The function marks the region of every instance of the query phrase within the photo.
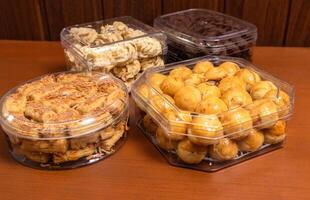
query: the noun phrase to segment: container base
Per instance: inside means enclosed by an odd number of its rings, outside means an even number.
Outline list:
[[[159,147],[156,143],[155,137],[151,134],[146,131],[143,125],[143,118],[137,122],[137,125],[141,131],[145,136],[156,148],[165,158],[168,162],[170,164],[174,166],[191,169],[208,172],[213,172],[238,164],[242,162],[250,159],[267,153],[273,151],[282,147],[283,142],[282,142],[275,144],[265,144],[258,150],[254,152],[240,152],[236,158],[232,160],[224,161],[219,161],[211,160],[213,159],[207,157],[200,163],[195,165],[187,164],[180,160],[178,156],[176,155],[175,151],[169,151],[169,152]]]

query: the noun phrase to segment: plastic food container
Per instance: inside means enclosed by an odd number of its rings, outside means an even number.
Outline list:
[[[207,55],[226,56],[240,57],[251,61],[252,47],[255,45],[257,37],[257,30],[256,26],[242,20],[217,12],[204,9],[190,9],[164,15],[159,17],[154,20],[154,27],[160,29],[167,34],[168,38],[167,42],[169,47],[169,51],[168,56],[170,61],[178,61]]]
[[[39,77],[22,84],[8,91],[2,98],[0,104],[0,121],[8,143],[10,152],[14,159],[27,166],[42,169],[67,169],[74,168],[90,164],[103,159],[111,155],[119,149],[125,141],[127,130],[127,123],[129,115],[128,108],[128,94],[126,86],[119,80],[109,75],[97,72],[60,72]]]
[[[246,60],[232,57],[215,57],[207,56],[202,58],[166,65],[165,68],[149,70],[133,85],[132,96],[137,105],[142,111],[141,113],[143,117],[138,124],[142,131],[168,161],[172,165],[205,171],[215,171],[241,162],[281,147],[286,137],[287,120],[291,117],[294,105],[294,88],[290,85],[257,68]]]
[[[68,68],[73,71],[83,71],[88,70],[110,72],[114,75],[122,80],[129,86],[142,72],[149,68],[156,67],[164,65],[164,56],[167,51],[166,40],[166,36],[152,27],[145,24],[129,16],[124,17],[122,17],[76,25],[64,28],[61,33],[61,42],[63,47]]]

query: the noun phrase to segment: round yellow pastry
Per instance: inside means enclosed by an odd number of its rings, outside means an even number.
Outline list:
[[[220,97],[221,95],[221,93],[218,87],[214,85],[211,85],[207,83],[202,83],[198,85],[197,88],[201,93],[202,97],[202,101],[203,100],[206,98],[211,96],[212,97]]]
[[[254,125],[260,128],[269,128],[273,126],[277,121],[279,119],[278,115],[277,108],[276,104],[272,101],[268,99],[259,99],[261,100],[256,100],[251,104],[245,107],[248,109],[253,120]]]
[[[156,124],[153,120],[152,117],[148,114],[146,114],[143,119],[143,123],[144,127],[148,133],[154,134],[155,133],[157,129],[157,125]]]
[[[158,93],[162,94],[163,93],[161,89],[157,87],[153,88],[152,88],[146,84],[142,84],[138,89],[138,94],[142,97],[147,99],[154,95],[157,95]],[[156,88],[156,92],[155,90]]]
[[[249,111],[241,107],[239,107],[232,110],[226,112],[222,114],[220,118],[224,128],[224,131],[225,135],[229,135],[231,139],[233,139],[238,140],[243,138],[247,135],[249,134],[250,129],[252,129],[253,123],[252,119],[250,115]]]
[[[173,104],[175,103],[172,97],[169,96],[165,94],[163,94],[163,96],[158,95],[154,95],[150,97],[149,101],[152,106],[159,112],[161,113],[165,112],[165,111],[173,108],[170,104]],[[171,102],[169,103],[166,102]]]
[[[162,83],[160,87],[160,88],[163,92],[164,93],[173,97],[178,90],[181,89],[184,85],[184,84],[183,80],[176,78],[168,76]]]
[[[285,139],[286,135],[285,133],[286,127],[286,122],[282,120],[279,120],[273,127],[266,129],[264,129],[264,134],[265,138],[264,143],[269,144],[275,144],[281,142]]]
[[[261,81],[261,79],[259,75],[255,72],[251,70],[247,69],[241,69],[241,70],[237,72],[235,76],[239,78],[241,80],[246,83],[246,87],[247,91],[250,91],[251,87],[256,83],[260,81]]]
[[[223,129],[222,125],[217,116],[213,115],[209,116],[198,116],[193,118],[192,121],[191,125],[189,125],[188,132],[188,137],[190,141],[196,144],[201,145],[208,145],[217,143],[219,137],[223,136]]]
[[[230,62],[226,61],[228,62],[225,62],[218,66],[220,68],[224,70],[225,70],[227,78],[228,77],[230,77],[235,75],[240,69],[240,68],[236,63]]]
[[[203,61],[196,63],[196,64],[193,69],[193,72],[196,73],[203,74],[207,72],[209,70],[213,68],[214,68],[214,66],[211,62],[207,61]]]
[[[174,97],[175,103],[179,108],[188,111],[195,111],[195,109],[200,101],[201,101],[201,94],[199,90],[193,86],[191,86],[187,85],[178,90]]]
[[[198,146],[190,142],[190,141],[186,139],[179,142],[179,143],[177,147],[176,152],[179,158],[186,163],[191,164],[197,164],[201,162],[205,157],[207,154],[207,149],[206,147]]]
[[[226,104],[220,98],[216,97],[212,97],[210,96],[201,101],[197,106],[195,110],[196,112],[206,114],[215,114],[223,112],[228,110]]]
[[[184,138],[187,130],[187,117],[186,119],[184,114],[184,116],[179,115],[174,112],[170,110],[166,110],[163,114],[164,118],[168,121],[163,123],[168,123],[168,129],[169,131],[167,137],[171,139],[172,140],[180,140]]]
[[[176,149],[177,147],[177,141],[174,141],[167,137],[167,133],[165,133],[165,131],[160,127],[158,127],[156,131],[156,141],[159,147],[161,147],[161,148],[169,151],[170,150]]]
[[[223,78],[220,82],[218,86],[218,87],[220,90],[222,94],[228,90],[232,88],[239,88],[245,90],[246,88],[246,86],[244,82],[236,77],[225,77],[227,78]]]
[[[192,73],[191,69],[190,69],[184,65],[180,65],[178,66],[174,69],[170,71],[169,76],[172,77],[179,79],[184,80],[188,79],[191,75]]]
[[[283,117],[287,115],[289,113],[290,109],[290,98],[288,95],[288,94],[281,90],[271,90],[265,94],[264,98],[270,99],[271,100],[276,103],[278,109],[279,117]]]
[[[185,85],[191,85],[195,86],[200,84],[200,83],[204,81],[204,76],[201,74],[194,73],[192,74],[184,81]]]
[[[211,145],[209,148],[209,156],[213,159],[221,161],[228,160],[230,160],[235,159],[238,153],[238,148],[237,144],[233,141],[227,138],[224,138],[220,140],[218,144]]]
[[[222,96],[221,98],[226,104],[229,109],[232,109],[241,106],[248,105],[252,103],[252,99],[248,92],[247,91],[240,88],[234,88],[227,90]]]
[[[160,86],[162,83],[162,82],[168,77],[164,75],[159,73],[153,73],[155,74],[151,74],[149,77],[149,81],[151,85],[155,87],[160,88]]]
[[[240,151],[245,151],[252,152],[257,150],[263,145],[264,141],[264,134],[260,131],[253,129],[252,129],[248,135],[243,139],[237,143]]]
[[[223,79],[225,77],[226,77],[227,74],[225,69],[217,67],[213,67],[215,68],[212,68],[209,70],[204,74],[206,79],[209,80],[213,81],[217,81]]]
[[[272,82],[268,81],[258,81],[260,82],[256,82],[251,88],[250,91],[250,95],[251,95],[253,100],[261,99],[271,90],[276,90],[277,88]]]

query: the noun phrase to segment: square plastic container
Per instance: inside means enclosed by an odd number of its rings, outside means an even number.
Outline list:
[[[282,147],[286,134],[287,121],[292,115],[294,104],[294,88],[289,84],[272,76],[266,72],[259,69],[249,62],[243,59],[230,57],[217,57],[208,56],[167,65],[165,68],[149,70],[133,85],[132,96],[137,105],[141,110],[142,118],[138,124],[144,134],[155,146],[168,161],[172,165],[210,172],[218,170]]]
[[[97,72],[60,72],[39,77],[24,83],[10,90],[1,98],[0,105],[0,122],[8,143],[9,150],[14,159],[23,164],[30,167],[41,169],[55,170],[60,169],[69,169],[87,165],[103,159],[113,154],[126,142],[127,129],[127,123],[129,115],[128,104],[128,92],[126,86],[119,80],[109,75]]]
[[[164,56],[167,51],[166,40],[166,36],[152,27],[145,24],[129,16],[125,16],[106,20],[92,22],[83,24],[79,24],[64,28],[61,32],[61,41],[64,51],[67,65],[69,70],[76,71],[97,71],[110,72],[122,80],[128,85],[132,83],[136,78],[140,76],[143,71],[150,68],[164,65]]]
[[[169,52],[168,56],[170,61],[178,61],[208,55],[225,56],[240,57],[251,61],[252,47],[255,45],[257,37],[257,30],[256,26],[240,19],[217,12],[204,9],[190,9],[188,10],[180,11],[164,15],[159,17],[154,20],[154,27],[159,29],[166,33],[168,38],[167,42],[169,47]]]

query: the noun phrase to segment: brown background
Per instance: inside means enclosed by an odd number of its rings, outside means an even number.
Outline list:
[[[258,45],[283,46],[310,46],[310,0],[0,0],[0,39],[44,40],[59,40],[59,33],[62,28],[69,25],[119,16],[126,15],[130,15],[151,25],[154,18],[162,14],[184,9],[197,7],[210,9],[226,13],[249,21],[257,25],[259,33]]]

